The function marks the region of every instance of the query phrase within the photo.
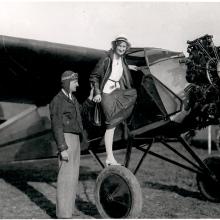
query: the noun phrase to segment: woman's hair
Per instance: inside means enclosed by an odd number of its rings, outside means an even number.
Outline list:
[[[123,40],[114,40],[116,41],[112,41],[112,48],[114,52],[116,48],[116,47],[122,43],[123,42],[125,42],[127,46],[126,52],[130,47],[130,44],[127,42]]]

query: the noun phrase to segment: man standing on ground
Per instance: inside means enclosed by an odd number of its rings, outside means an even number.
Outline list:
[[[86,101],[80,106],[76,98],[73,94],[76,90],[78,86],[78,74],[72,71],[67,70],[63,73],[61,77],[61,84],[62,88],[60,92],[54,97],[50,104],[50,110],[52,130],[54,135],[55,140],[57,144],[58,150],[58,158],[59,168],[57,182],[56,209],[56,214],[57,218],[70,218],[74,215],[76,192],[78,183],[80,160],[80,142],[84,138],[83,132],[83,128],[81,114],[81,110],[94,104],[91,100],[92,100],[93,96],[93,89],[91,90],[90,95]]]

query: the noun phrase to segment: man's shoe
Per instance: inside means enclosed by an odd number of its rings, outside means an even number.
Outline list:
[[[75,209],[73,215],[71,216],[75,217],[73,216],[77,217],[75,216],[80,216],[81,214],[79,210]]]

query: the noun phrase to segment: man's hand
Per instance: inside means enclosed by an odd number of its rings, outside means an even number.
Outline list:
[[[61,151],[60,156],[61,156],[61,160],[64,161],[68,162],[69,160],[69,158],[67,150],[63,150],[65,151]]]
[[[93,98],[94,103],[95,102],[99,102],[97,103],[101,102],[101,95],[99,94],[97,95]]]

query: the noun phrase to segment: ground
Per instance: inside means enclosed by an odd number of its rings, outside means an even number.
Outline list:
[[[140,218],[220,218],[220,203],[209,202],[204,199],[198,190],[196,180],[196,174],[184,169],[152,156],[148,155],[145,159],[141,167],[136,176],[142,188],[143,200],[143,209]],[[56,159],[46,159],[48,160],[32,161],[5,165],[1,165],[0,172],[0,218],[8,219],[11,218],[28,219],[32,218],[39,219],[55,218],[55,199],[56,187],[57,165]],[[96,179],[101,170],[100,166],[97,163],[90,155],[81,156],[80,178],[78,194],[76,202],[76,206],[80,213],[79,218],[101,218],[96,208],[93,193]],[[154,144],[152,150],[170,158],[177,159],[180,163],[180,159],[166,148],[160,144]],[[139,150],[133,149],[131,161],[131,170],[135,165],[142,154]],[[200,149],[192,147],[193,150],[203,159],[209,155],[207,149]],[[115,153],[117,159],[121,162],[124,155],[124,150]],[[175,148],[183,152],[182,148],[179,144],[175,144]],[[220,151],[214,150],[211,155],[218,155]],[[105,154],[101,154],[101,159],[105,159]]]

